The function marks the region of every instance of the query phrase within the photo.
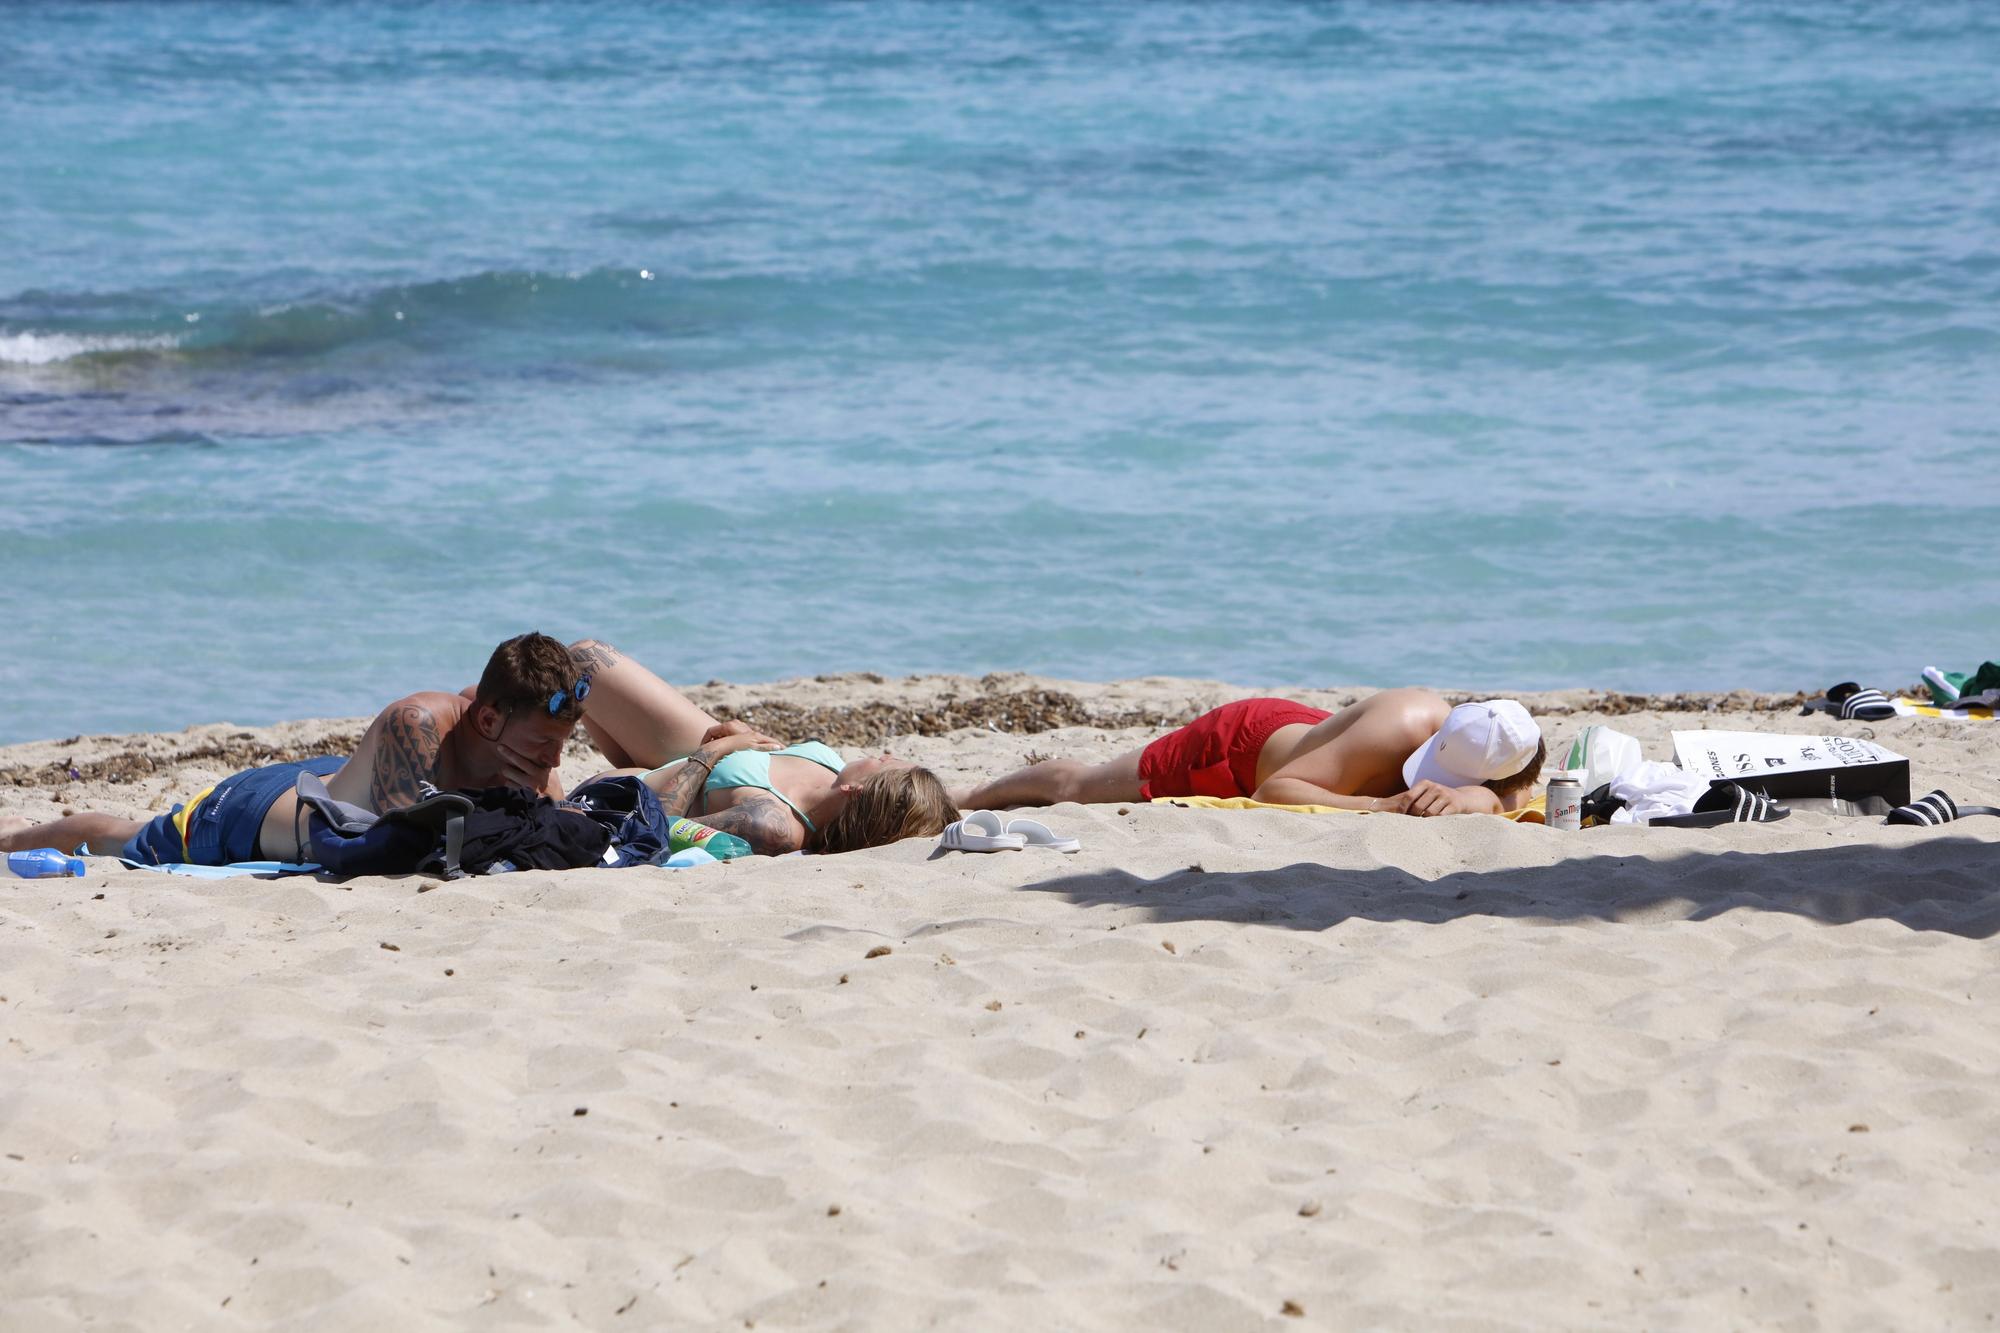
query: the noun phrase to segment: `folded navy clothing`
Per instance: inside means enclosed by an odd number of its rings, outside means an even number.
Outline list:
[[[516,788],[491,788],[457,793],[471,800],[473,807],[465,816],[460,864],[468,873],[485,873],[502,861],[520,869],[566,869],[600,865],[612,835],[587,813],[565,807],[547,797]]]

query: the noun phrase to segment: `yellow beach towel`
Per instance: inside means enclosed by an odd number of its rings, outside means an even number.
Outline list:
[[[1309,814],[1343,814],[1354,815],[1370,813],[1320,805],[1278,804],[1260,802],[1244,797],[1225,798],[1202,796],[1154,797],[1152,803],[1196,808],[1246,810],[1255,809],[1278,810]],[[1540,824],[1545,822],[1545,796],[1537,796],[1520,810],[1506,813],[1502,817],[1513,821]]]
[[[1903,716],[1920,716],[1952,720],[1994,720],[1995,708],[1979,706],[1951,707],[1939,707],[1911,698],[1898,696],[1892,702],[1897,714]]]

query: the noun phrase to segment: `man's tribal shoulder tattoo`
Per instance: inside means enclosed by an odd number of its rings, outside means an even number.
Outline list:
[[[429,710],[411,702],[394,705],[384,716],[384,727],[374,755],[370,789],[371,804],[378,813],[413,804],[421,798],[423,783],[434,780],[442,738],[435,718]]]

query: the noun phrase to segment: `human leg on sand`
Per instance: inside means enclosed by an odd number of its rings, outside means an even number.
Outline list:
[[[1095,765],[1069,759],[1044,760],[992,781],[953,793],[953,803],[962,810],[995,809],[1051,805],[1064,802],[1102,803],[1140,799],[1141,784],[1138,767],[1145,750],[1135,750]]]
[[[128,840],[146,826],[147,820],[135,820],[97,812],[82,812],[39,824],[20,818],[0,819],[0,853],[53,847],[67,854],[82,850],[89,855],[118,855]]]

